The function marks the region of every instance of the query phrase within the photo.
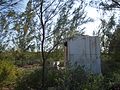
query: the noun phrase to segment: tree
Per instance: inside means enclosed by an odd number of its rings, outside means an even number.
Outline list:
[[[6,13],[9,13],[10,12],[3,13],[2,14],[4,18],[2,19],[6,22],[4,23],[2,22],[4,30],[6,29],[6,34],[7,38],[10,34],[11,36],[11,41],[9,37],[8,41],[9,40],[16,45],[15,46],[20,48],[24,51],[28,49],[28,48],[33,45],[29,42],[36,40],[35,42],[39,42],[35,45],[34,43],[34,47],[40,45],[40,50],[42,58],[43,63],[42,82],[42,88],[45,89],[45,68],[46,61],[51,52],[55,50],[57,46],[58,49],[60,45],[60,44],[64,42],[66,39],[71,38],[76,35],[83,33],[83,32],[80,31],[85,29],[80,27],[81,25],[86,23],[92,21],[91,19],[87,17],[87,13],[85,11],[85,7],[88,5],[84,2],[86,1],[80,0],[79,2],[79,4],[77,0],[51,0],[29,0],[27,6],[26,11],[22,13],[17,13],[13,10],[11,15],[11,9],[9,18]],[[15,34],[15,35],[11,35],[13,34]],[[11,29],[11,34],[10,32]],[[5,42],[7,41],[6,39]]]
[[[120,1],[118,0],[96,0],[94,1],[90,1],[90,5],[97,8],[104,10],[112,10],[120,8]]]
[[[13,33],[12,27],[10,27],[12,24],[16,16],[15,17],[15,12],[13,10],[9,10],[11,11],[8,11],[4,13],[1,12],[0,15],[0,32],[1,38],[0,36],[1,42],[1,44],[5,45],[6,49],[8,45],[8,44],[12,39],[13,35],[14,31]],[[11,39],[10,37],[9,39],[8,41],[8,36],[9,38],[11,35]],[[6,40],[5,41],[5,39],[6,39]]]
[[[33,50],[32,51],[35,49],[35,42],[32,40],[36,38],[35,35],[35,20],[33,20],[34,18],[34,14],[31,10],[31,4],[29,1],[28,4],[26,8],[25,12],[18,13],[14,11],[14,9],[8,11],[4,13],[1,13],[1,23],[0,21],[1,29],[1,33],[0,33],[2,37],[0,38],[2,39],[1,44],[2,42],[4,46],[5,44],[6,49],[9,48],[11,49],[14,48],[14,50],[19,49],[21,51]],[[11,46],[12,43],[12,48]]]
[[[24,52],[25,51],[29,50],[34,51],[35,47],[35,42],[33,41],[35,38],[35,23],[36,25],[34,18],[35,16],[33,11],[32,13],[32,5],[30,1],[27,3],[27,6],[25,12],[19,14],[16,19],[14,25],[14,27],[13,27],[17,32],[17,36],[14,44],[17,44],[15,45],[16,47],[17,48]]]
[[[120,55],[120,29],[119,25],[118,25],[115,30],[113,34],[112,33],[112,37],[110,41],[109,50],[111,56],[110,56],[112,60],[117,61],[119,61]]]
[[[11,7],[13,7],[17,5],[18,3],[19,5],[19,2],[23,1],[21,0],[15,0],[17,1],[13,0],[0,0],[0,11],[2,11]]]
[[[119,18],[118,14],[113,14],[115,12],[119,12],[120,5],[120,1],[118,0],[107,0],[103,1],[104,0],[100,1],[96,1],[96,3],[98,3],[99,10],[103,10],[103,13],[107,13],[104,15],[105,17],[109,14],[110,14],[111,11],[112,15],[114,15],[110,17],[108,23],[107,21],[108,17],[105,21],[105,19],[101,19],[102,25],[99,31],[100,32],[98,32],[101,37],[101,43],[102,49],[105,55],[107,55],[108,59],[107,57],[107,60],[111,61],[109,60],[113,61],[113,59],[115,63],[115,61],[119,61],[119,57],[120,59],[119,55],[120,51],[119,48],[119,44],[120,40],[119,42],[120,36],[119,38],[120,33],[119,28],[120,30],[119,25],[119,20],[118,20],[120,17]],[[92,3],[93,5],[93,2]],[[96,5],[95,6],[96,8]]]
[[[78,3],[77,2],[76,0],[51,0],[53,1],[45,0],[41,0],[39,1],[33,1],[34,12],[37,14],[37,18],[39,23],[39,30],[41,33],[41,50],[43,65],[42,65],[43,67],[42,72],[43,76],[42,81],[42,88],[45,89],[45,64],[48,56],[54,49],[59,44],[64,40],[66,39],[65,36],[67,37],[70,35],[71,36],[75,35],[76,34],[72,32],[76,32],[77,29],[80,29],[79,26],[92,20],[90,18],[86,18],[86,14],[85,14],[84,10],[86,6],[85,2],[81,0],[79,2],[78,7],[76,6],[77,7],[73,6]],[[67,35],[68,33],[68,36]]]
[[[103,8],[107,10],[111,10],[116,8],[120,8],[120,4],[119,0],[106,0],[108,1],[103,2],[105,1],[101,1],[99,5],[102,6],[103,6]]]
[[[103,19],[101,19],[101,23],[102,22],[100,26],[98,27],[100,27],[98,31],[98,34],[97,35],[101,37],[101,43],[102,51],[105,53],[109,53],[109,45],[112,38],[112,35],[115,30],[116,26],[115,25],[116,23],[114,19],[114,15],[110,17],[108,21],[107,21]]]

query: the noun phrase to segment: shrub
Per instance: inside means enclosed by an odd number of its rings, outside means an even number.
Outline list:
[[[42,79],[42,70],[40,69],[38,69],[33,72],[29,74],[24,76],[22,79],[17,82],[17,85],[15,89],[18,90],[32,90],[30,89],[36,90],[40,90],[42,87],[42,81],[41,83]],[[61,71],[56,70],[58,69],[48,69],[50,70],[46,70],[45,81],[45,86],[46,88],[51,87],[57,87],[63,83],[63,77],[64,79],[63,74],[63,72]]]
[[[14,57],[11,52],[5,51],[7,52],[0,52],[0,60],[14,60]]]
[[[96,75],[90,74],[87,79],[85,84],[82,85],[82,89],[80,90],[107,90],[102,88],[104,87],[102,86],[104,77],[101,75]]]
[[[4,60],[1,60],[0,63],[0,85],[1,89],[3,87],[9,86],[13,86],[14,85],[16,80],[20,75],[22,73],[15,65],[14,66],[12,62]]]
[[[67,84],[64,86],[67,86],[67,90],[81,90],[82,89],[82,85],[84,85],[87,79],[86,73],[84,71],[79,65],[77,68],[67,70],[66,75],[65,82],[66,80],[65,84]]]
[[[81,67],[79,67],[75,69],[58,70],[55,68],[51,68],[46,70],[45,75],[45,86],[47,90],[50,87],[55,88],[55,90],[111,90],[108,88],[110,88],[117,83],[118,86],[120,83],[120,74],[118,73],[109,73],[109,74],[104,76],[100,75],[86,74]],[[18,81],[15,89],[18,90],[41,90],[42,82],[41,83],[42,77],[42,71],[43,70],[39,69],[29,74],[24,76],[22,79]]]
[[[57,90],[64,90],[65,88],[69,90],[79,90],[76,88],[79,88],[80,89],[82,84],[84,84],[86,80],[86,77],[84,71],[82,69],[78,68],[74,70],[66,70],[68,71],[62,70],[58,70],[55,68],[49,68],[51,69],[47,69],[45,75],[45,86],[46,88],[53,87],[57,88]],[[30,89],[36,90],[40,90],[42,85],[41,83],[42,79],[42,70],[40,69],[38,70],[36,70],[30,74],[25,76],[20,80],[19,80],[15,89],[18,90],[32,90]]]

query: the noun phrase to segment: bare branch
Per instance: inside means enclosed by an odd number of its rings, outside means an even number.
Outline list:
[[[68,2],[68,0],[63,5],[59,6],[60,5],[60,0],[59,3],[56,6],[53,12],[51,12],[51,14],[49,15],[49,18],[45,21],[45,23],[48,22],[50,20],[58,14],[65,4]],[[58,12],[56,12],[57,8],[59,7],[59,11]],[[54,13],[54,15],[53,15],[53,12],[56,12],[56,13]],[[52,15],[53,15],[53,16]]]
[[[44,13],[55,1],[56,0],[52,0],[54,1],[48,5],[43,11]]]
[[[54,11],[51,12],[51,14],[50,13],[48,19],[45,21],[45,23],[52,19],[54,17],[58,14],[59,11],[55,13],[54,15],[53,15],[53,12],[55,12],[60,4],[60,0],[56,7],[55,7]],[[53,15],[53,16],[52,16]]]
[[[57,41],[54,45],[47,53],[46,57],[47,59],[49,55],[55,48],[56,47],[63,42],[61,42],[61,41],[65,40],[60,37],[66,32],[61,31],[63,32],[58,36],[59,40],[60,41]]]
[[[11,2],[7,2],[10,4],[6,4],[6,2],[0,3],[0,6],[4,6],[0,8],[0,10],[1,10],[5,9],[11,6],[12,7],[19,3],[21,0],[20,0],[18,1],[17,1],[13,3]]]
[[[120,5],[117,1],[113,0],[112,1],[118,5],[119,7]]]

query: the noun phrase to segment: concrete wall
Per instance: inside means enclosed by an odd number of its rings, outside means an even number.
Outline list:
[[[67,57],[69,64],[70,62],[72,66],[75,67],[79,65],[81,66],[87,71],[94,73],[101,73],[101,69],[100,54],[100,42],[98,37],[94,36],[81,36],[83,35],[79,36],[68,41],[67,44],[67,48],[68,52],[67,53],[68,57]]]

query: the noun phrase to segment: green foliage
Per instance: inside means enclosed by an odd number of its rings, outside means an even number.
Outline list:
[[[115,30],[115,31],[112,35],[112,37],[110,41],[109,49],[111,60],[114,60],[119,62],[120,60],[120,29],[119,24],[116,29]]]
[[[22,80],[19,80],[15,89],[18,90],[31,90],[31,88],[37,89],[37,88],[41,87],[41,71],[36,70],[36,71],[33,72],[27,76],[27,75],[22,78]]]
[[[5,51],[6,52],[1,52],[0,55],[0,60],[13,60],[14,62],[14,57],[13,52]]]
[[[8,51],[4,52],[1,52],[0,55],[0,60],[8,60],[12,61],[15,65],[20,66],[29,65],[36,64],[40,63],[41,65],[40,54],[39,52],[26,52],[28,51],[24,52],[14,51],[9,52],[11,51],[7,52]]]
[[[82,85],[85,84],[85,83],[87,79],[86,73],[84,71],[81,67],[78,67],[74,69],[66,69],[65,80],[64,84],[65,84],[64,90],[66,88],[68,90],[75,90],[82,89]]]
[[[31,90],[32,89],[37,90],[41,89],[42,85],[42,70],[40,69],[38,70],[36,70],[30,74],[26,76],[25,76],[20,80],[19,80],[15,89],[18,90]],[[46,71],[45,79],[46,81],[45,82],[45,86],[46,88],[51,87],[56,87],[62,84],[63,82],[63,77],[64,79],[63,74],[63,72],[61,71],[56,70],[58,69],[54,69]]]
[[[81,90],[105,90],[107,89],[103,89],[103,87],[102,82],[103,84],[103,78],[104,80],[103,76],[99,75],[92,75],[92,74],[88,76],[88,80],[87,78],[85,85],[84,83]]]
[[[120,73],[116,72],[112,73],[108,73],[104,75],[99,75],[87,74],[79,67],[75,69],[58,70],[55,68],[48,68],[50,69],[46,70],[45,75],[45,85],[46,89],[51,88],[49,87],[53,87],[58,90],[109,90],[113,85],[118,84],[120,83]],[[16,87],[15,89],[18,90],[29,90],[34,89],[32,90],[37,90],[41,89],[42,83],[41,81],[42,77],[42,72],[40,68],[39,70],[35,70],[35,71],[29,74],[28,74],[22,78],[22,79],[17,82]]]
[[[112,58],[113,59],[112,61],[109,57],[111,57],[112,56],[106,55],[109,56],[108,58],[107,56],[107,59],[108,60],[104,60],[105,57],[103,58],[102,65],[102,73],[104,77],[102,86],[106,89],[105,90],[107,89],[108,90],[108,88],[112,87],[113,85],[120,84],[120,62],[116,61],[114,57],[114,59]],[[109,89],[112,90],[114,89]]]
[[[109,19],[109,21],[104,20],[106,19],[101,19],[101,23],[98,33],[99,37],[100,35],[101,41],[101,45],[103,50],[101,50],[105,53],[109,53],[109,45],[112,38],[112,33],[113,33],[116,26],[115,27],[116,24],[115,19],[115,15],[113,14]]]
[[[63,49],[57,49],[52,52],[50,54],[48,58],[52,60],[53,61],[59,61],[64,60],[64,53]]]
[[[17,79],[21,74],[22,73],[17,67],[16,68],[14,64],[13,66],[13,63],[7,60],[1,60],[0,63],[0,87],[9,86],[10,84],[10,86],[14,85]]]
[[[84,89],[87,85],[88,89],[89,90],[90,86],[88,86],[86,80],[87,82],[87,76],[86,76],[84,71],[80,68],[78,68],[74,70],[68,70],[66,71],[62,70],[58,70],[54,68],[53,69],[49,69],[45,74],[46,78],[45,79],[45,86],[46,88],[53,87],[57,88],[59,90],[83,90],[83,87]],[[33,89],[36,90],[41,89],[42,83],[41,85],[42,81],[41,83],[42,75],[41,77],[42,73],[41,70],[36,70],[36,71],[32,73],[27,76],[23,77],[22,80],[21,80],[17,83],[16,90],[29,90]],[[95,83],[93,87],[94,88],[95,86],[95,84],[96,86],[98,82],[97,81],[93,82]],[[93,89],[96,90],[98,89]],[[92,80],[90,81],[92,82]],[[90,84],[92,85],[92,83]],[[97,85],[96,87],[98,87]]]

